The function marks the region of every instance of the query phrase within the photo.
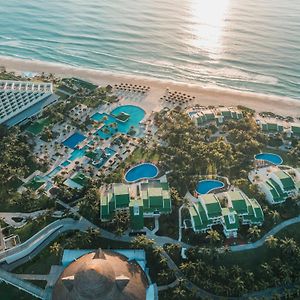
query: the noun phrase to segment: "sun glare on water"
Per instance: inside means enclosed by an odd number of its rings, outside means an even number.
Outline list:
[[[229,8],[230,0],[192,0],[190,3],[190,20],[193,34],[191,43],[195,47],[202,51],[208,52],[209,56],[218,56],[222,49],[222,37],[225,27],[225,21]]]

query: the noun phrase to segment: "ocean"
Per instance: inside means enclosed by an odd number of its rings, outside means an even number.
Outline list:
[[[300,99],[300,0],[294,0],[155,0],[25,0],[0,0],[0,55],[58,63],[113,72],[146,76],[185,82],[197,83],[205,86],[222,87],[238,90],[283,96]]]

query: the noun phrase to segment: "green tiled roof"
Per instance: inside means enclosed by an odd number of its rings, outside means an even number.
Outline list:
[[[218,200],[215,196],[214,194],[209,194],[201,196],[201,198],[203,201],[206,207],[209,218],[213,218],[221,216],[221,208],[220,204]]]
[[[233,209],[226,208],[222,208],[222,213],[224,220],[225,224],[225,228],[228,230],[238,230],[239,228],[239,221],[238,216]]]
[[[195,229],[196,231],[208,229],[208,225],[211,225],[211,223],[208,219],[205,211],[201,203],[198,203],[198,205],[194,204],[189,209],[190,214],[191,218],[194,222]]]
[[[288,174],[281,170],[275,173],[276,175],[280,180],[283,186],[285,191],[289,191],[290,190],[295,189],[294,181],[292,179]]]
[[[274,202],[281,202],[285,199],[282,198],[284,197],[280,195],[276,188],[275,188],[270,180],[266,181],[266,186],[270,191],[272,195]],[[280,188],[279,190],[281,190]]]
[[[245,214],[249,211],[247,211],[247,206],[246,202],[244,198],[240,192],[228,192],[229,198],[231,199],[233,208],[236,210],[238,214]]]
[[[292,127],[291,125],[292,132],[297,135],[300,135],[300,125],[293,125]]]

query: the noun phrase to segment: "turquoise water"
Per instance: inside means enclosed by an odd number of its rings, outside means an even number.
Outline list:
[[[129,169],[125,175],[125,180],[130,183],[136,182],[143,179],[150,179],[155,178],[158,174],[158,169],[154,164],[150,163],[143,163],[138,165],[133,167],[134,168]]]
[[[145,115],[145,111],[141,108],[137,106],[131,105],[123,105],[125,106],[120,106],[115,109],[111,112],[111,115],[98,113],[94,114],[91,118],[93,120],[99,122],[103,121],[104,125],[97,131],[97,135],[106,140],[107,139],[111,138],[114,134],[119,133],[117,132],[127,134],[130,130],[131,127],[138,129],[139,124],[143,119]],[[129,119],[126,122],[122,122],[113,117],[112,115],[116,115],[116,116],[122,112],[130,115]],[[110,127],[109,125],[114,124],[112,123],[117,123],[117,127]]]
[[[24,1],[10,0],[0,5],[0,55],[62,63],[108,71],[150,76],[181,81],[192,81],[211,86],[217,86],[300,98],[299,92],[300,84],[300,29],[300,0],[283,1],[279,0],[183,0],[179,1],[169,0],[142,0],[138,1],[110,0],[97,1],[93,0],[64,0],[30,0]]]
[[[279,155],[271,153],[261,153],[257,155],[256,154],[255,159],[259,160],[263,160],[271,163],[275,165],[279,165],[283,163],[283,159]]]
[[[70,148],[74,148],[80,143],[86,139],[87,138],[83,135],[77,132],[75,133],[68,138],[63,142],[63,145],[68,147]]]
[[[224,187],[224,183],[218,180],[201,180],[203,181],[199,181],[196,187],[196,192],[199,194],[206,194],[213,191],[214,190]]]

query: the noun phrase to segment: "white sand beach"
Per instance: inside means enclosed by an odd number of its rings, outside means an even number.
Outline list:
[[[0,56],[0,65],[6,67],[7,71],[24,72],[38,72],[53,73],[59,76],[73,76],[88,80],[96,84],[101,85],[127,83],[150,86],[151,90],[148,97],[145,98],[143,106],[155,111],[163,107],[164,103],[159,99],[165,94],[167,87],[172,91],[179,91],[195,97],[195,103],[205,106],[211,105],[218,106],[218,105],[231,106],[243,105],[253,109],[258,112],[265,111],[272,112],[284,116],[300,117],[300,100],[270,95],[266,95],[212,87],[204,87],[200,85],[184,83],[139,76],[111,73],[98,70],[79,68],[66,65],[39,61],[24,60],[15,58]]]

